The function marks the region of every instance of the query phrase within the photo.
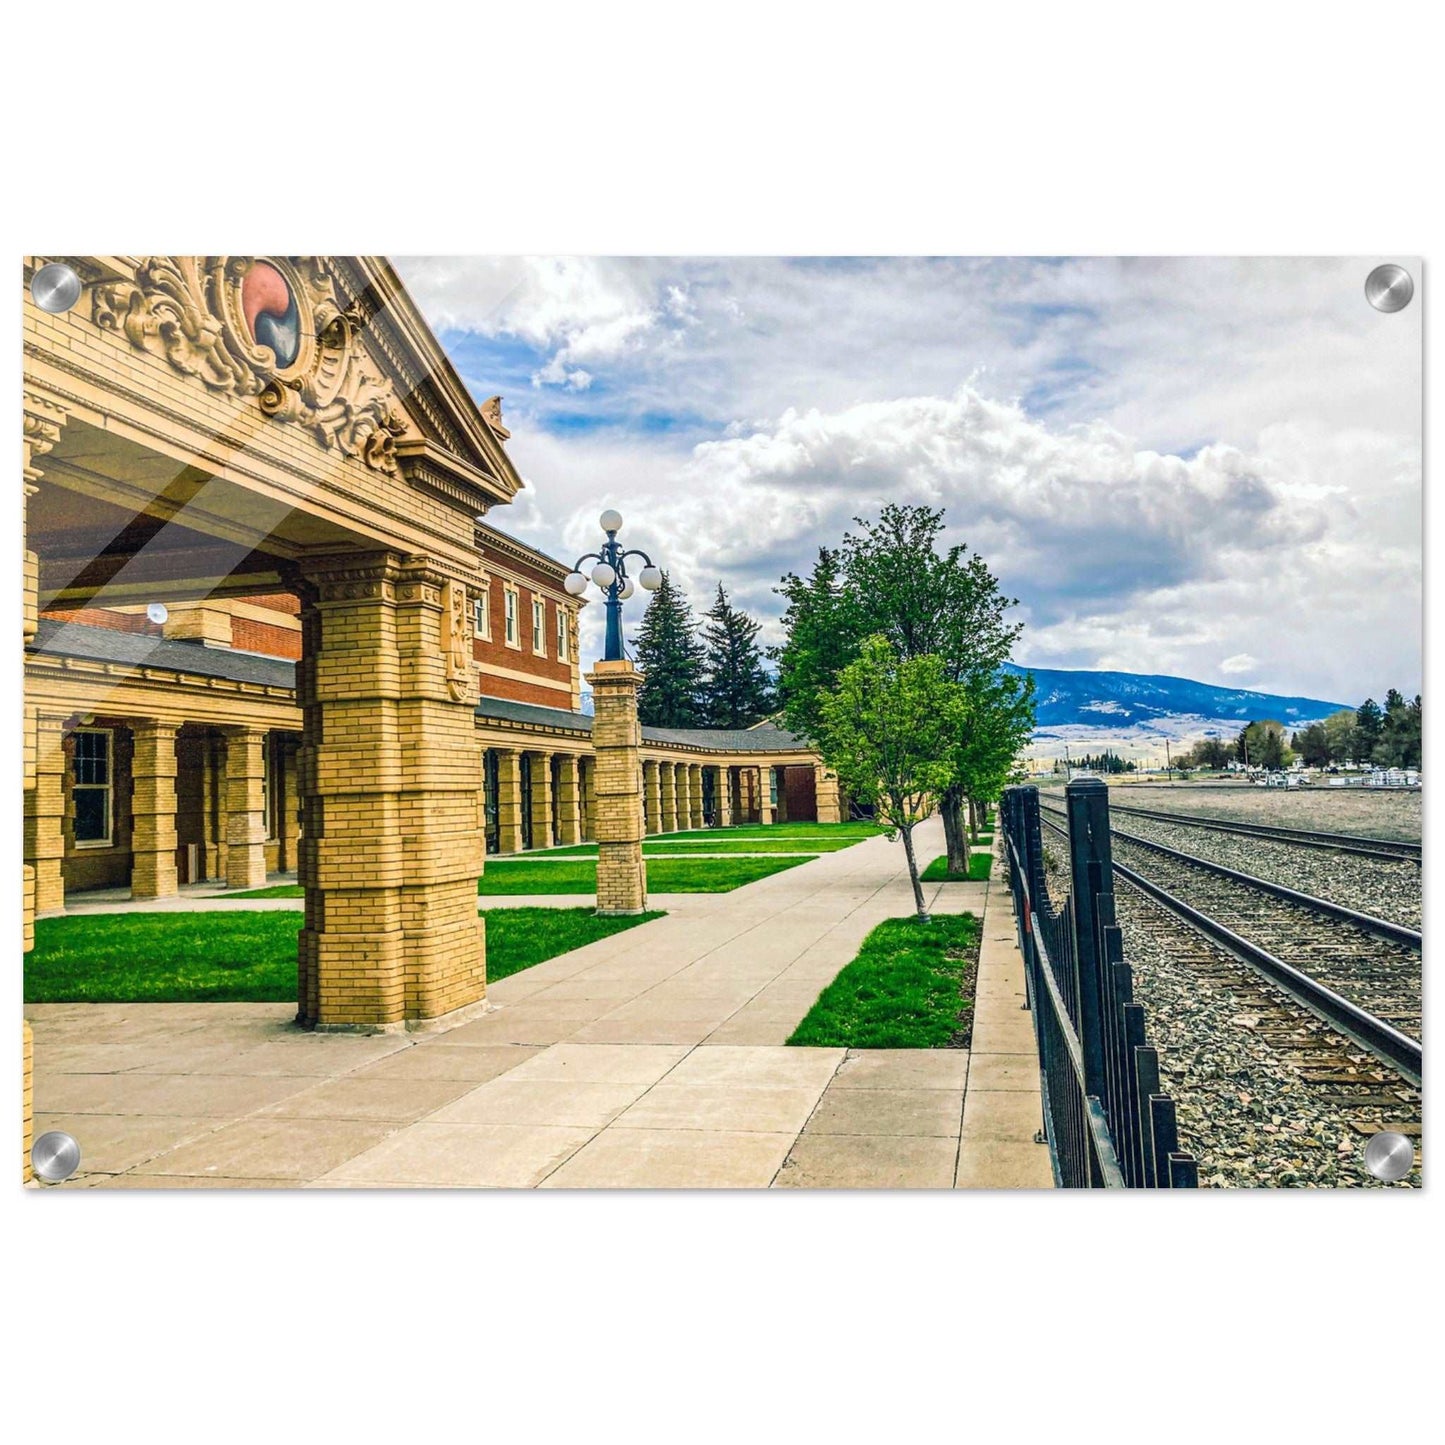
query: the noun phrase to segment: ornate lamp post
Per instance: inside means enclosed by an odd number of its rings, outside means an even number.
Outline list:
[[[607,596],[606,654],[586,678],[592,689],[594,705],[592,736],[594,754],[597,860],[597,912],[605,917],[635,914],[646,908],[646,868],[641,849],[644,830],[642,799],[641,731],[637,713],[637,695],[642,676],[624,655],[621,622],[621,603],[633,594],[634,585],[626,566],[628,557],[640,557],[644,564],[636,580],[648,592],[659,587],[663,575],[644,552],[624,549],[616,540],[623,523],[620,514],[610,508],[599,519],[607,540],[598,551],[581,557],[563,584],[570,595],[581,597],[589,582],[581,567],[592,561],[590,578]]]
[[[604,661],[620,661],[624,659],[621,619],[622,602],[633,595],[635,588],[626,566],[626,560],[631,557],[641,558],[644,564],[636,580],[644,590],[652,591],[661,585],[662,574],[645,552],[635,549],[624,549],[616,539],[624,520],[616,510],[608,509],[598,520],[608,539],[596,553],[584,554],[574,565],[574,570],[563,582],[568,595],[580,596],[585,592],[589,575],[582,571],[583,564],[590,561],[596,564],[590,570],[590,580],[606,594],[606,633]]]

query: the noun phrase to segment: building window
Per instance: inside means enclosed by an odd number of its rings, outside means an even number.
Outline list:
[[[568,640],[567,635],[568,627],[567,614],[563,608],[559,607],[556,610],[556,620],[557,660],[561,662],[568,662]]]
[[[484,640],[490,640],[490,625],[489,588],[483,590],[481,594],[474,603],[474,628],[476,636]]]
[[[505,641],[508,646],[516,647],[520,646],[519,639],[518,594],[514,588],[504,588],[505,616]]]
[[[109,730],[77,730],[74,735],[75,747],[73,773],[74,831],[76,844],[82,846],[108,846],[112,843],[113,733]]]
[[[532,649],[535,654],[545,656],[545,602],[540,599],[534,599],[532,603]]]

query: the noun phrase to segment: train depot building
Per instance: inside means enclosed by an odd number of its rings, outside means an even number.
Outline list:
[[[561,585],[569,568],[505,533],[504,509],[524,483],[508,458],[499,398],[477,405],[384,258],[65,257],[86,285],[71,311],[50,315],[26,293],[24,320],[25,664],[25,924],[100,889],[156,900],[202,884],[248,890],[294,872],[306,889],[297,1014],[303,1025],[344,1028],[432,1026],[464,1018],[485,996],[485,949],[476,891],[485,856],[584,842],[596,836],[600,782],[578,646],[578,603]],[[636,784],[647,832],[840,816],[836,783],[800,739],[767,725],[743,731],[641,729]]]

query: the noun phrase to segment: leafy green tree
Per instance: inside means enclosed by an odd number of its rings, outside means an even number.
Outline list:
[[[1329,734],[1323,722],[1315,722],[1293,736],[1292,745],[1307,766],[1326,766],[1334,760]]]
[[[1196,743],[1180,762],[1191,767],[1206,768],[1217,770],[1224,768],[1235,755],[1235,750],[1231,745],[1218,738],[1204,738]]]
[[[1336,763],[1351,761],[1356,757],[1357,744],[1356,733],[1356,712],[1350,709],[1342,709],[1326,717],[1322,724],[1328,740],[1329,762]]]
[[[780,690],[789,727],[816,741],[820,703],[843,667],[858,654],[863,638],[878,632],[887,637],[901,658],[938,655],[948,680],[969,687],[985,684],[1005,663],[1022,628],[1004,616],[1017,601],[1002,594],[986,563],[961,543],[942,548],[943,510],[920,505],[886,504],[875,522],[855,517],[856,532],[846,534],[837,553],[824,551],[811,578],[785,577],[778,591],[789,601],[784,620],[787,638],[778,652]],[[959,872],[967,867],[968,843],[963,817],[964,786],[956,781],[939,798],[948,847],[948,867]]]
[[[704,726],[702,705],[704,650],[696,635],[697,625],[687,598],[672,585],[668,572],[663,572],[661,584],[653,593],[635,641],[636,662],[643,675],[638,698],[638,716],[642,725],[683,728]]]
[[[817,744],[824,760],[856,801],[873,805],[875,819],[892,834],[902,835],[919,920],[929,922],[913,842],[913,828],[931,813],[938,794],[955,782],[954,747],[964,729],[962,688],[949,680],[939,656],[902,657],[884,634],[865,638],[858,657],[839,672],[834,690],[820,699]]]
[[[715,603],[707,614],[702,630],[705,652],[702,693],[705,726],[733,729],[750,727],[770,713],[774,699],[757,640],[761,625],[730,604],[723,585],[719,582]]]
[[[1276,720],[1258,720],[1250,723],[1242,732],[1240,746],[1250,766],[1261,767],[1273,771],[1283,768],[1293,761],[1294,755],[1288,747],[1284,727]]]
[[[1015,759],[1033,731],[1035,684],[1032,674],[1017,675],[1000,671],[961,687],[960,727],[954,750],[955,785],[963,790],[968,800],[968,832],[976,842],[983,806],[997,800],[1014,772]]]

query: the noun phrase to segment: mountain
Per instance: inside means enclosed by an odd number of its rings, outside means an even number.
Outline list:
[[[1213,723],[1231,724],[1236,730],[1251,720],[1271,718],[1293,730],[1353,704],[1222,687],[1177,677],[1117,672],[1024,668],[1009,663],[1009,670],[1019,674],[1032,671],[1036,687],[1036,727],[1038,731],[1095,727],[1116,732],[1127,729],[1179,736],[1179,723],[1187,719],[1199,733]]]

